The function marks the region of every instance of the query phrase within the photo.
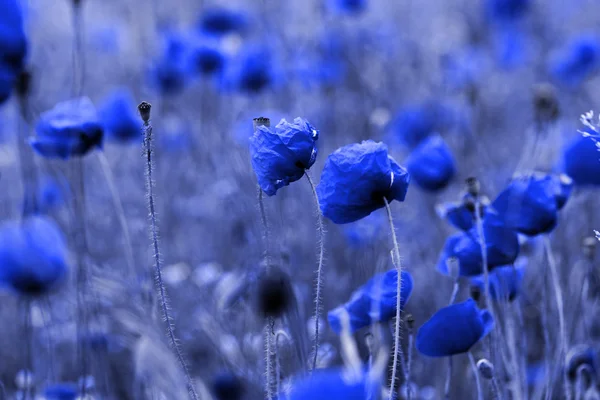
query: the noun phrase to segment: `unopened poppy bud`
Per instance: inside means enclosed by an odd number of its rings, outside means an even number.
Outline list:
[[[143,101],[138,106],[138,110],[142,119],[144,123],[148,123],[150,119],[151,111],[151,104],[147,102]]]
[[[478,179],[474,177],[470,177],[466,179],[466,188],[468,193],[473,196],[476,197],[479,195],[480,191],[480,183]]]
[[[446,260],[447,267],[449,274],[449,276],[456,280],[459,276],[460,270],[460,263],[458,258],[453,256],[452,257],[448,257]]]
[[[406,317],[406,321],[409,329],[412,330],[414,326],[414,322],[415,322],[413,315],[409,313]]]

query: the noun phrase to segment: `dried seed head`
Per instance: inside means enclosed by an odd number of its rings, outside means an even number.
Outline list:
[[[533,103],[536,120],[542,122],[550,122],[556,120],[560,113],[557,95],[553,85],[546,83],[534,85],[533,94]]]
[[[492,363],[486,359],[480,359],[477,363],[477,368],[482,377],[489,380],[493,379],[494,373],[494,367]]]
[[[472,196],[477,197],[480,193],[480,183],[478,179],[474,177],[470,177],[466,179],[466,189],[468,193]]]
[[[266,117],[258,117],[253,119],[253,124],[254,130],[256,130],[258,126],[266,126],[267,128],[270,127],[270,119]]]
[[[142,119],[144,123],[148,123],[150,119],[151,111],[151,104],[147,102],[143,101],[138,105],[138,109],[140,116]]]

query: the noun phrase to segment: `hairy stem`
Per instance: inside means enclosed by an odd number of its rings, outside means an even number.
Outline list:
[[[408,348],[407,350],[408,356],[407,367],[405,373],[405,383],[407,388],[406,397],[407,395],[407,400],[411,400],[412,396],[411,377],[412,355],[412,350],[414,343],[414,336],[413,332],[411,328],[409,328]]]
[[[452,356],[448,357],[447,371],[446,382],[445,380],[444,396],[445,400],[450,400],[450,389],[451,385],[452,367]]]
[[[393,263],[397,271],[397,291],[396,314],[395,321],[394,344],[394,352],[392,368],[392,372],[389,395],[389,400],[393,399],[395,385],[397,372],[397,366],[399,354],[401,327],[401,283],[402,285],[401,276],[402,268],[401,264],[399,248],[391,210],[388,200],[384,197],[383,199],[385,204],[389,224],[392,236],[393,246]]]
[[[310,185],[315,201],[317,216],[317,223],[319,239],[319,254],[315,287],[315,311],[314,315],[315,325],[313,351],[313,360],[311,370],[315,370],[316,366],[319,346],[319,326],[322,304],[322,297],[321,292],[323,283],[322,272],[324,260],[324,242],[325,234],[323,220],[319,201],[314,183],[307,170],[305,171],[305,175]]]
[[[146,182],[147,196],[151,227],[151,237],[153,248],[153,255],[155,266],[156,284],[159,295],[160,304],[166,325],[168,337],[171,345],[185,376],[187,383],[190,396],[193,400],[197,400],[198,396],[191,377],[188,368],[174,332],[174,326],[171,319],[169,311],[166,289],[163,282],[159,244],[157,221],[155,209],[155,204],[152,155],[153,151],[152,138],[152,126],[149,121],[145,121],[143,126],[144,138],[144,149],[146,165]]]
[[[557,353],[556,369],[558,370],[562,368],[563,361],[565,352],[567,347],[566,330],[564,314],[564,308],[563,299],[556,262],[552,250],[550,238],[547,234],[544,238],[544,243],[549,265],[551,277],[555,294],[559,323],[559,332],[560,336],[559,341],[559,347]],[[563,385],[565,393],[565,399],[570,399],[571,397],[570,391],[568,391],[568,387],[566,373],[563,372]]]
[[[73,27],[74,33],[73,38],[72,73],[73,80],[72,83],[72,97],[80,97],[83,93],[85,74],[85,58],[83,52],[83,28],[82,5],[83,4],[79,3],[73,5]]]
[[[451,305],[455,302],[459,289],[459,282],[458,278],[454,281],[453,289],[449,303],[449,305]]]

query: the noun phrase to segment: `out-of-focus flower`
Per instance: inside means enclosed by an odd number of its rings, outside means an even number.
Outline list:
[[[223,88],[229,90],[234,89],[249,94],[256,94],[261,92],[274,84],[278,81],[280,75],[276,67],[274,55],[264,47],[250,46],[242,49],[229,63],[223,77]]]
[[[56,224],[48,218],[35,216],[27,219],[22,222],[6,222],[0,228],[0,282],[20,294],[34,296],[44,294],[54,289],[65,280],[68,271],[66,245],[62,234]]]
[[[475,226],[475,201],[470,194],[466,193],[460,202],[449,202],[440,204],[436,206],[436,211],[440,218],[447,220],[451,225],[462,231],[468,231]],[[484,215],[485,209],[489,204],[487,197],[483,197],[480,201],[480,215]]]
[[[41,212],[45,213],[53,209],[60,207],[65,201],[65,194],[59,183],[53,178],[49,176],[44,176],[39,179],[37,197],[38,208]]]
[[[514,230],[506,226],[498,214],[488,208],[484,215],[482,224],[484,233],[488,265],[490,269],[500,266],[512,264],[518,256],[519,250],[518,235]],[[476,276],[483,273],[483,264],[479,242],[479,236],[475,225],[471,230],[453,235],[447,239],[439,259],[437,267],[440,272],[447,275],[449,274],[447,263],[450,257],[455,257],[459,264],[459,276]]]
[[[348,302],[328,313],[328,320],[331,327],[338,335],[342,330],[342,325],[340,321],[340,313],[347,312],[350,318],[350,334],[375,322],[385,322],[390,320],[395,317],[398,291],[397,287],[398,271],[394,269],[381,274],[377,274],[366,283],[355,291]],[[411,276],[407,271],[402,271],[401,276],[402,285],[401,296],[401,308],[402,310],[410,297],[413,286],[413,281]]]
[[[290,400],[305,400],[309,399],[314,400],[362,400],[366,399],[371,390],[376,390],[375,385],[371,386],[366,376],[356,379],[347,375],[344,370],[338,369],[327,369],[323,370],[316,370],[310,375],[295,382],[287,399]]]
[[[436,191],[446,187],[454,176],[456,171],[455,162],[450,149],[443,139],[438,134],[424,139],[411,153],[406,161],[406,167],[411,177],[418,186],[429,191]]]
[[[489,18],[494,21],[499,22],[505,22],[514,20],[523,17],[530,7],[531,0],[487,0],[486,5]]]
[[[292,124],[282,119],[274,129],[263,125],[257,127],[250,141],[250,151],[252,158],[252,165],[257,177],[259,185],[267,195],[272,196],[276,194],[277,190],[298,180],[304,175],[305,171],[313,165],[316,159],[317,153],[316,142],[320,133],[307,121],[302,118],[295,118]]]
[[[533,174],[515,178],[498,196],[492,205],[504,221],[506,225],[525,235],[532,236],[552,231],[556,225],[558,217],[558,209],[559,203],[564,204],[566,198],[559,182],[553,176],[542,174]]]
[[[436,312],[418,331],[416,339],[416,347],[420,353],[432,357],[441,357],[450,356],[467,352],[493,329],[494,321],[488,310],[479,310],[473,298],[466,301],[445,307]]]
[[[410,179],[408,172],[391,157],[385,144],[370,140],[345,146],[337,150],[329,156],[325,164],[317,190],[321,204],[323,215],[338,224],[353,222],[365,217],[374,211],[385,206],[384,197],[389,203],[393,200],[404,201],[407,192]]]
[[[131,92],[125,88],[118,88],[111,92],[99,109],[99,116],[106,133],[107,138],[124,143],[136,141],[141,142],[140,121],[136,111],[137,106]]]
[[[40,117],[36,127],[37,136],[30,139],[30,144],[37,153],[45,157],[67,159],[78,156],[82,156],[95,148],[102,148],[103,144],[104,130],[94,106],[89,98],[83,97],[59,103],[52,109],[43,113]]]
[[[218,374],[214,377],[212,385],[213,392],[217,400],[238,400],[242,398],[244,394],[244,388],[243,384],[239,378],[230,372],[225,371]]]
[[[75,400],[78,398],[78,394],[77,385],[70,383],[59,383],[48,386],[43,392],[44,394],[44,399],[49,400]]]
[[[572,178],[574,184],[578,186],[596,186],[600,185],[600,155],[596,143],[585,136],[579,135],[568,144],[563,153],[563,164],[565,174]]]
[[[248,27],[248,17],[242,12],[221,7],[212,7],[204,11],[200,17],[198,24],[199,29],[201,33],[221,36],[233,33],[242,33]]]
[[[175,94],[179,93],[185,88],[189,81],[193,70],[191,62],[191,54],[192,44],[186,36],[170,33],[165,35],[163,51],[150,72],[152,84],[158,89],[161,94]]]
[[[490,273],[489,278],[490,296],[495,301],[502,302],[513,301],[517,296],[520,293],[526,268],[522,265],[518,266],[507,265],[509,266],[505,266],[497,267]],[[476,277],[471,279],[471,284],[477,286],[483,293],[485,289],[485,282],[483,277]]]
[[[25,33],[23,27],[23,18],[21,8],[19,2],[15,0],[0,0],[0,32],[0,104],[7,100],[10,95],[19,73],[23,67],[24,60],[27,53],[27,43]]]
[[[553,77],[559,82],[568,86],[578,86],[598,71],[600,64],[600,44],[597,38],[583,35],[573,39],[558,55],[552,62],[550,66],[550,71]]]
[[[331,11],[338,13],[347,14],[359,14],[363,12],[367,9],[367,0],[328,0],[329,7]]]
[[[401,109],[393,119],[390,124],[390,129],[393,140],[399,142],[406,147],[413,148],[430,135],[441,130],[448,124],[450,119],[449,110],[437,102],[425,102],[427,103],[407,106]]]
[[[464,51],[446,54],[442,56],[440,62],[443,74],[444,82],[447,87],[452,90],[466,90],[475,87],[479,84],[484,66],[485,59],[479,50],[475,48],[469,48]]]
[[[213,75],[222,72],[225,67],[226,57],[223,51],[217,44],[206,41],[202,41],[192,48],[191,62],[196,68],[199,73],[203,75]]]

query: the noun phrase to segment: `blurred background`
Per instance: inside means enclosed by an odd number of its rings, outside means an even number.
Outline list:
[[[223,373],[233,374],[244,388],[243,399],[263,399],[263,320],[253,303],[264,249],[255,175],[251,167],[248,146],[253,117],[266,116],[276,123],[282,118],[304,117],[320,131],[317,159],[310,173],[317,184],[327,156],[341,146],[370,139],[388,144],[390,154],[402,165],[423,138],[439,134],[450,148],[457,171],[441,189],[431,190],[411,182],[405,202],[392,205],[403,265],[414,277],[413,295],[404,312],[413,314],[415,330],[450,299],[454,282],[435,268],[446,237],[457,231],[437,211],[442,203],[460,201],[468,177],[478,177],[484,194],[493,199],[518,171],[564,172],[564,149],[581,136],[580,114],[598,108],[595,91],[600,89],[600,5],[594,0],[337,0],[225,1],[191,0],[153,1],[82,0],[80,6],[66,0],[21,0],[28,46],[25,66],[31,74],[31,88],[25,97],[15,94],[0,106],[0,221],[17,220],[23,207],[22,167],[28,159],[33,165],[38,206],[67,232],[73,230],[75,198],[84,202],[89,251],[90,283],[87,311],[93,316],[89,335],[81,338],[77,331],[74,263],[68,282],[50,295],[30,301],[7,290],[0,294],[0,377],[6,398],[18,398],[30,384],[41,399],[47,386],[85,380],[94,399],[185,399],[185,384],[167,343],[161,318],[149,315],[143,302],[154,297],[141,126],[136,107],[143,100],[151,102],[155,145],[155,194],[166,288],[180,345],[203,399],[214,395],[214,380]],[[73,54],[80,59],[82,94],[92,99],[103,122],[117,97],[138,124],[138,133],[106,131],[103,147],[83,156],[85,196],[74,186],[71,163],[38,156],[27,145],[19,157],[18,147],[35,135],[40,114],[73,97]],[[302,324],[293,327],[281,319],[275,327],[310,339],[318,240],[314,199],[308,182],[301,180],[264,199],[274,260],[290,275]],[[594,263],[595,241],[584,243],[600,225],[595,182],[576,184],[552,237],[563,286],[570,344],[597,343],[595,299],[584,309],[590,320],[584,322],[578,304],[586,262]],[[378,271],[391,269],[389,228],[383,209],[361,221],[341,226],[326,220],[323,308],[326,312],[347,301],[353,291]],[[523,239],[521,255],[527,266],[519,303],[523,313],[529,392],[533,394],[544,373],[540,295],[546,262],[538,239]],[[442,399],[446,363],[415,353],[412,362],[413,399]],[[455,360],[452,399],[476,398],[467,358]],[[339,339],[323,320],[319,366],[341,365]],[[281,385],[289,385],[298,371],[291,343],[281,344]],[[131,241],[133,269],[126,264],[127,246],[113,194],[118,193]],[[95,360],[86,378],[77,367],[77,347],[88,346]],[[364,361],[367,356],[363,330],[354,335]],[[28,352],[33,354],[32,384],[24,372]],[[75,26],[82,27],[80,52],[74,51]],[[468,279],[458,293],[461,301],[470,296]],[[547,333],[553,341],[559,335],[555,327]],[[600,163],[588,172],[600,176]]]

